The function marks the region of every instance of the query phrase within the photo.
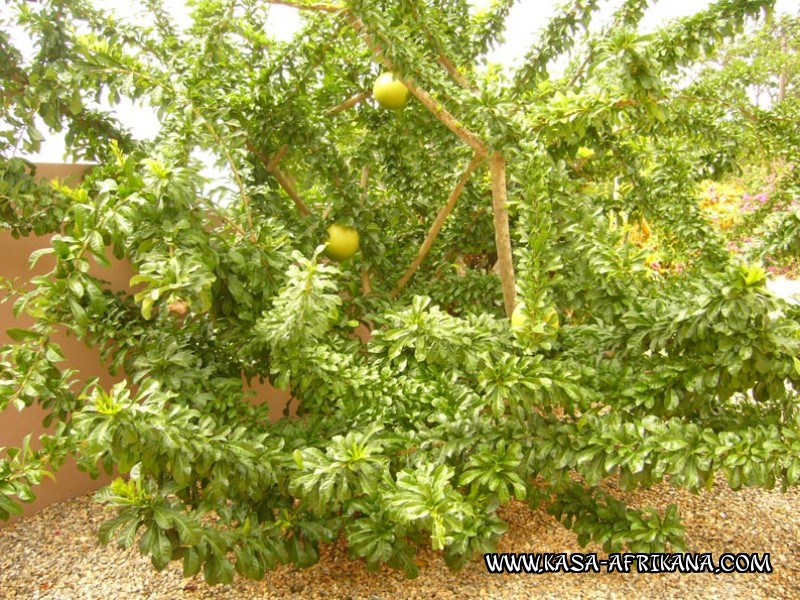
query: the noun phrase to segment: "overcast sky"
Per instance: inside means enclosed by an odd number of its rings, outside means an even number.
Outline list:
[[[560,2],[553,0],[519,0],[508,18],[504,44],[493,51],[488,57],[489,61],[510,67],[518,64],[537,32],[544,26]],[[642,32],[650,31],[670,19],[691,14],[708,6],[710,0],[666,0],[651,6],[641,24]],[[152,110],[124,103],[115,109],[118,116],[137,138],[151,138],[158,132],[158,122]],[[289,7],[276,5],[270,8],[270,32],[279,39],[290,40],[301,24],[297,10]],[[142,17],[140,10],[132,8],[130,2],[115,0],[94,0],[95,6],[114,11],[122,19],[132,19],[141,23]],[[42,152],[29,158],[42,162],[62,162],[64,151],[63,139],[56,136],[44,143]],[[165,3],[174,16],[179,26],[185,26],[188,22],[188,14],[182,0]],[[621,0],[609,0],[600,12],[595,24],[599,25],[621,4]],[[777,12],[797,12],[800,8],[800,0],[777,0]],[[33,50],[22,36],[15,36],[15,41],[26,54]],[[491,0],[472,0],[477,9],[489,4]]]

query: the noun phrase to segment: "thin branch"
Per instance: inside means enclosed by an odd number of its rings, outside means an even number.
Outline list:
[[[203,197],[201,199],[204,204],[216,214],[221,220],[223,222],[243,237],[247,237],[247,232],[237,223],[232,220],[220,210],[220,208],[209,199]],[[251,229],[250,237],[253,242],[258,241],[255,232]]]
[[[467,79],[457,68],[444,53],[440,51],[438,58],[439,63],[461,87],[473,92],[477,92],[478,88]]]
[[[446,55],[441,45],[436,38],[427,27],[421,25],[422,30],[433,48],[438,52],[437,61],[448,73],[454,81],[464,88],[472,92],[478,92],[477,87],[470,83],[464,75],[458,70],[450,59]],[[412,6],[412,14],[415,20],[420,22],[424,19],[419,18],[418,6]]]
[[[353,107],[370,97],[371,93],[364,91],[366,92],[361,92],[355,95],[338,105],[326,111],[326,114],[331,115],[340,113]]]
[[[288,145],[283,145],[278,151],[272,158],[266,166],[267,170],[271,172],[271,171],[275,169],[279,163],[288,151]]]
[[[198,118],[202,120],[209,132],[222,150],[232,171],[242,199],[247,215],[248,227],[251,233],[251,237],[255,240],[255,230],[252,218],[252,213],[250,203],[250,199],[248,195],[240,173],[230,152],[213,125],[207,120],[193,104],[191,104],[193,114]]]
[[[365,165],[362,169],[361,176],[359,184],[362,191],[360,199],[362,206],[366,200],[367,194],[369,177],[370,169],[368,165]]]
[[[249,151],[260,160],[270,174],[272,174],[282,188],[293,201],[301,215],[306,216],[312,213],[306,204],[305,204],[286,174],[281,171],[275,164],[275,158],[270,159],[261,152],[252,142],[248,140],[245,145]],[[280,151],[276,154],[276,158],[282,152]]]
[[[567,88],[571,88],[580,78],[583,74],[584,70],[590,63],[594,56],[593,52],[590,50],[586,55],[580,65],[578,66],[567,84]]]
[[[714,104],[737,111],[748,120],[755,123],[759,120],[757,115],[749,111],[745,108],[725,101],[720,99],[700,97],[698,97],[687,95],[677,95],[676,99],[693,102]]]
[[[372,293],[371,277],[368,269],[364,268],[362,271],[362,291],[363,295],[367,295]]]
[[[396,297],[405,286],[417,270],[429,252],[446,219],[452,211],[466,184],[471,174],[484,159],[483,157],[475,154],[462,174],[455,187],[452,191],[446,203],[440,210],[416,256],[396,285],[395,289],[390,293],[391,297]]]
[[[507,315],[510,319],[515,307],[516,297],[516,289],[509,226],[509,218],[507,208],[507,195],[505,159],[502,153],[496,151],[490,156],[489,163],[491,177],[495,235],[500,275],[503,293],[504,303]]]
[[[290,198],[292,199],[301,215],[304,216],[311,214],[311,212],[298,193],[288,177],[288,176],[279,169],[275,168],[272,172],[273,175]]]
[[[366,201],[367,197],[370,168],[369,165],[363,165],[359,184],[361,189],[360,202],[363,208]],[[365,295],[372,293],[371,275],[368,268],[364,267],[362,270],[362,293]]]
[[[376,56],[382,64],[388,68],[429,111],[449,129],[472,148],[478,157],[484,157],[487,153],[486,146],[479,136],[464,126],[427,92],[406,79],[397,75],[398,68],[390,59],[386,57],[380,45],[371,36],[362,20],[353,14],[348,13],[344,15],[348,22],[362,38],[367,46]]]
[[[283,0],[264,0],[268,4],[287,6],[301,10],[336,13],[341,11],[346,7],[331,4],[317,3],[319,4],[307,3],[301,1]]]

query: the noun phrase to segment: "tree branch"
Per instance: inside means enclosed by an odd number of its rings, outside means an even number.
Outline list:
[[[343,10],[346,7],[331,4],[317,3],[306,3],[301,1],[283,0],[265,0],[266,4],[281,5],[303,10],[336,13]]]
[[[288,145],[283,145],[278,151],[272,158],[266,166],[267,170],[270,171],[274,170],[285,155],[288,149]]]
[[[193,114],[198,118],[202,120],[206,128],[222,150],[229,165],[232,171],[243,202],[248,213],[248,223],[252,231],[253,225],[250,210],[250,200],[246,190],[240,173],[231,154],[213,125],[206,119],[196,107],[192,103],[191,107]]]
[[[360,201],[362,208],[366,201],[368,186],[370,169],[369,165],[365,165],[362,169],[359,185],[361,189]],[[365,266],[362,270],[362,293],[365,295],[372,293],[372,287],[369,269]]]
[[[304,216],[311,214],[310,210],[304,202],[295,188],[288,176],[276,167],[272,172],[273,175],[290,198],[292,199],[301,215]]]
[[[249,139],[246,143],[247,149],[262,162],[268,172],[274,176],[282,188],[293,201],[301,215],[306,216],[312,213],[304,202],[287,176],[276,166],[279,159],[285,152],[284,148],[281,148],[273,159],[270,159],[260,151],[255,146]]]
[[[421,25],[422,30],[433,48],[435,49],[438,55],[437,61],[448,73],[454,81],[464,88],[472,92],[477,92],[477,87],[470,83],[467,79],[455,66],[452,61],[448,58],[437,39],[426,26]],[[418,6],[412,6],[412,15],[416,21],[422,21],[419,16]]]
[[[326,114],[331,115],[340,113],[353,107],[370,97],[370,93],[365,91],[355,95],[338,105],[326,111]]]
[[[477,156],[485,157],[487,153],[486,146],[479,136],[464,126],[427,92],[401,76],[397,75],[398,68],[390,59],[386,57],[380,45],[371,36],[362,20],[353,14],[347,13],[344,17],[354,29],[362,38],[367,46],[385,67],[396,74],[395,75],[422,104],[427,109],[450,130],[472,148]]]
[[[396,285],[395,289],[391,292],[390,296],[394,298],[400,293],[417,270],[429,252],[446,219],[452,211],[466,184],[471,174],[484,159],[485,157],[475,154],[467,166],[450,195],[446,203],[440,210],[416,256]]]
[[[359,184],[362,191],[361,193],[360,200],[363,206],[367,196],[367,192],[369,177],[370,169],[368,165],[365,165],[362,169],[361,176]]]
[[[682,94],[677,96],[676,99],[692,102],[715,104],[737,111],[748,120],[755,123],[759,120],[758,116],[745,108],[725,101],[720,99],[713,98],[699,97]]]
[[[439,63],[460,86],[472,92],[477,92],[478,88],[469,81],[457,68],[444,53],[440,51],[438,58]]]
[[[516,290],[507,206],[506,170],[504,155],[498,151],[494,151],[490,157],[489,166],[491,174],[495,237],[504,302],[507,315],[510,319],[515,307],[516,297]]]
[[[370,273],[368,269],[364,268],[362,271],[362,294],[366,296],[372,293],[373,289],[372,290],[371,278]]]

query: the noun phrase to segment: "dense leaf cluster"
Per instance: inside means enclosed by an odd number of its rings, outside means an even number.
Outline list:
[[[743,97],[722,97],[704,83],[686,84],[684,67],[714,52],[771,2],[726,0],[649,36],[637,32],[647,2],[625,1],[606,27],[590,27],[599,2],[574,2],[555,16],[512,76],[483,63],[514,3],[500,0],[475,13],[466,1],[305,3],[304,24],[290,44],[267,36],[269,2],[204,0],[194,3],[190,25],[178,28],[160,2],[149,0],[143,24],[120,23],[80,0],[32,4],[21,1],[0,30],[3,135],[0,144],[0,224],[17,235],[55,233],[51,245],[30,258],[53,255],[56,266],[24,292],[3,286],[36,325],[9,333],[16,342],[0,352],[0,411],[44,405],[57,427],[38,450],[10,448],[0,460],[0,518],[17,513],[43,475],[71,454],[91,473],[114,466],[123,476],[97,495],[119,513],[100,528],[101,539],[140,548],[158,570],[179,559],[187,576],[202,571],[209,583],[230,582],[235,573],[257,579],[282,562],[308,567],[318,559],[320,545],[340,539],[373,570],[384,563],[416,576],[416,548],[429,543],[455,568],[496,546],[506,527],[498,509],[513,499],[542,504],[567,527],[610,550],[656,551],[683,546],[679,511],[626,506],[601,487],[612,476],[625,490],[664,481],[698,491],[722,475],[731,487],[793,485],[800,479],[800,416],[795,409],[800,374],[798,311],[770,295],[762,267],[735,262],[696,204],[697,182],[729,171],[760,143],[767,157],[793,161],[785,119],[794,104],[743,112]],[[513,331],[504,315],[492,210],[492,183],[484,165],[475,171],[409,287],[394,289],[473,153],[452,131],[472,131],[505,158],[514,264],[527,322]],[[48,130],[65,130],[71,154],[100,163],[78,188],[34,183],[32,166],[15,157],[17,147],[34,151],[43,138],[40,119]],[[110,369],[126,373],[126,381],[108,390],[59,365],[64,358],[51,336],[62,327],[100,350]],[[401,113],[381,110],[365,96],[388,60],[432,98],[433,108],[413,99]],[[147,103],[158,111],[162,127],[154,140],[133,140],[101,107],[124,100]],[[681,275],[654,272],[626,232],[646,220],[686,268]],[[332,221],[356,227],[361,237],[361,254],[339,265],[323,257],[324,229]],[[293,394],[282,416],[250,401],[242,382],[263,378]],[[108,266],[110,252],[133,265],[132,293],[115,292],[89,269],[90,260]],[[214,188],[203,178],[199,151],[212,152],[230,180]],[[7,31],[14,22],[25,25],[38,50],[26,59],[12,45]],[[800,232],[794,212],[777,226],[781,239],[795,240]],[[560,75],[555,64],[570,50],[574,58]]]

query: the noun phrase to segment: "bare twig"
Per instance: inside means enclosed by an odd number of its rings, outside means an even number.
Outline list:
[[[370,93],[365,91],[366,92],[361,92],[355,95],[338,105],[326,111],[326,114],[332,115],[340,113],[353,107],[370,97]]]
[[[496,151],[490,156],[489,165],[491,174],[495,237],[503,296],[507,315],[510,319],[514,309],[516,298],[516,288],[509,228],[509,218],[507,208],[507,196],[505,159],[502,153]]]
[[[395,289],[390,293],[391,297],[396,297],[405,286],[417,270],[429,252],[446,219],[452,211],[466,184],[471,174],[483,160],[483,157],[475,154],[462,174],[455,187],[452,191],[446,203],[439,212],[416,256],[396,285]]]
[[[295,188],[288,176],[277,167],[277,157],[286,151],[283,148],[271,159],[264,155],[252,142],[248,140],[245,145],[249,151],[260,160],[270,174],[274,176],[282,188],[293,201],[301,215],[305,216],[311,214],[310,210],[304,202]]]

